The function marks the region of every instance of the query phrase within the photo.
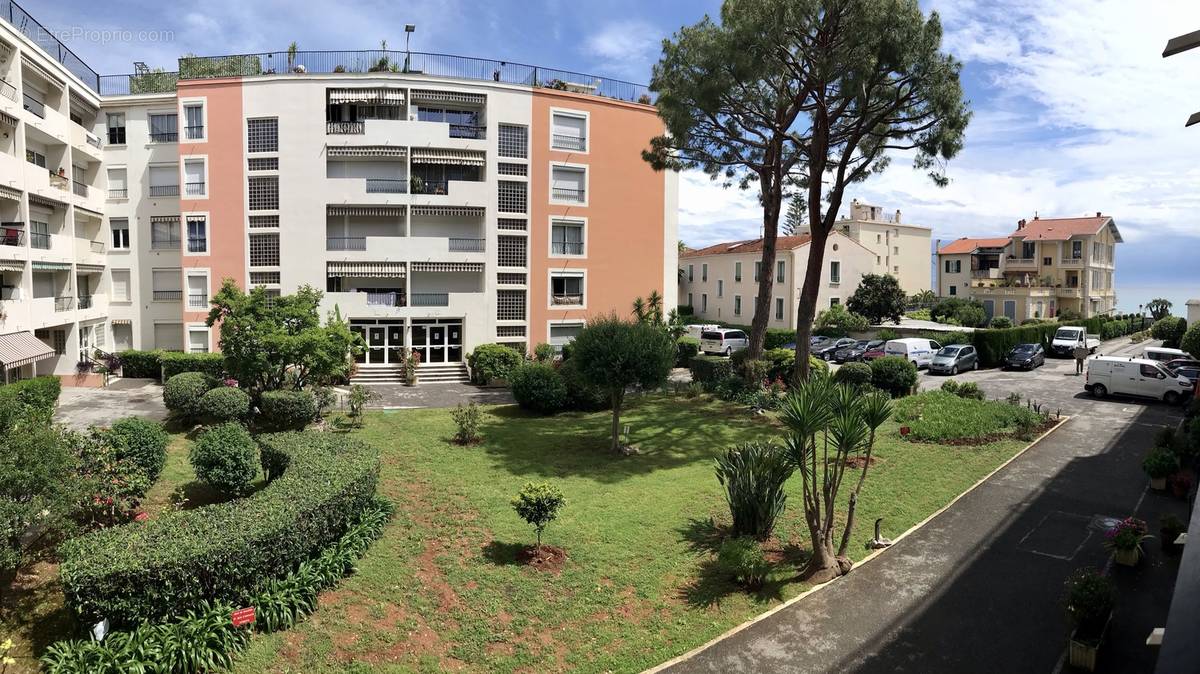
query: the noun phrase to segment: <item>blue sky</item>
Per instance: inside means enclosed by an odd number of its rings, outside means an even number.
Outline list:
[[[1127,242],[1118,249],[1117,287],[1123,309],[1133,309],[1153,296],[1164,295],[1181,305],[1187,297],[1200,297],[1200,169],[1200,129],[1184,130],[1183,120],[1200,106],[1200,51],[1162,59],[1160,53],[1168,37],[1200,28],[1200,5],[1166,0],[1006,0],[922,0],[923,8],[940,12],[945,30],[944,47],[964,62],[964,84],[974,112],[963,153],[949,165],[950,186],[939,190],[900,156],[885,173],[847,194],[891,210],[900,209],[907,221],[933,226],[935,238],[1008,234],[1021,217],[1081,215],[1098,211],[1113,215]],[[128,73],[136,59],[172,70],[180,53],[217,54],[280,50],[294,39],[302,49],[374,49],[383,38],[394,48],[402,48],[404,23],[416,23],[413,50],[498,58],[647,82],[662,38],[720,8],[717,1],[514,2],[450,0],[400,3],[380,0],[334,5],[272,0],[209,0],[194,7],[141,0],[100,5],[79,0],[25,3],[26,9],[53,30],[63,31],[69,46],[101,73]],[[681,236],[692,246],[757,235],[759,215],[753,195],[712,185],[703,175],[682,176]],[[110,30],[132,32],[107,37]]]

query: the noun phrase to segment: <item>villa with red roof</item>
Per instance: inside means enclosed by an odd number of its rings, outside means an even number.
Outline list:
[[[941,297],[972,297],[981,301],[989,317],[1003,315],[1018,323],[1029,318],[1053,318],[1066,309],[1085,318],[1114,312],[1117,301],[1113,279],[1115,264],[1115,247],[1122,239],[1113,217],[1097,212],[1094,217],[1021,219],[1013,233],[1006,237],[984,238],[963,238],[938,244],[938,292]]]

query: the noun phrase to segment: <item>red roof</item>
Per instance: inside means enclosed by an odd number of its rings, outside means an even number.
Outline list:
[[[938,254],[966,254],[974,252],[978,248],[997,248],[1006,246],[1010,241],[1010,237],[990,238],[971,238],[963,237],[943,246],[938,249]]]
[[[1035,218],[1027,222],[1024,227],[1015,231],[1012,236],[1021,237],[1026,240],[1065,241],[1074,236],[1083,236],[1096,234],[1107,224],[1111,222],[1111,218],[1107,216],[1097,216],[1095,217],[1061,218]]]
[[[688,250],[680,254],[680,258],[688,258],[724,254],[761,252],[763,248],[763,238],[757,239],[718,243],[704,248]],[[811,238],[808,234],[803,236],[779,236],[776,240],[776,250],[785,250],[798,248],[808,244]]]

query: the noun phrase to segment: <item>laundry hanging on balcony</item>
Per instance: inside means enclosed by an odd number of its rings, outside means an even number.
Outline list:
[[[347,261],[329,261],[327,265],[327,277],[382,278],[406,278],[405,262],[369,262]]]
[[[377,145],[363,146],[340,146],[332,145],[327,147],[327,157],[331,158],[344,157],[365,157],[404,158],[407,154],[407,148],[402,146]]]
[[[483,263],[449,262],[413,262],[412,267],[414,272],[440,272],[444,273],[453,272],[483,272],[484,267]]]
[[[329,89],[329,104],[352,104],[385,105],[399,106],[404,104],[404,95],[402,89],[375,88],[371,89]]]
[[[327,205],[327,216],[356,216],[379,217],[404,217],[405,213],[405,206],[364,206],[342,205]]]
[[[443,91],[425,90],[412,90],[411,98],[413,102],[460,103],[483,106],[486,103],[486,95],[479,94]]]
[[[426,148],[412,148],[412,163],[471,166],[483,167],[485,163],[485,153],[481,151]]]

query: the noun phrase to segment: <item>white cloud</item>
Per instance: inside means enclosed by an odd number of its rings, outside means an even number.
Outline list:
[[[596,69],[601,72],[612,72],[624,77],[640,82],[648,81],[651,64],[657,59],[664,33],[645,21],[639,20],[622,20],[607,23],[599,27],[583,44],[584,53],[598,60]]]

